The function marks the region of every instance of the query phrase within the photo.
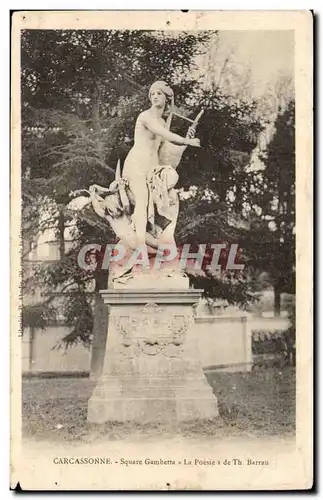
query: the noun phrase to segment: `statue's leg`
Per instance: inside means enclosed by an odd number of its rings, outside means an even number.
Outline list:
[[[178,216],[179,206],[179,202],[177,192],[172,189],[169,192],[172,201],[171,206],[171,216],[172,222],[169,224],[160,237],[159,242],[161,244],[173,245],[177,252],[178,252],[176,244],[174,237],[174,233]],[[179,267],[179,254],[178,256],[169,262],[165,262],[162,267],[162,273],[171,276],[175,274],[182,274]]]
[[[131,179],[129,186],[133,195],[135,207],[132,219],[134,223],[138,246],[145,244],[146,240],[147,215],[148,197],[148,189],[146,181],[146,176],[142,174],[138,174],[135,178]]]
[[[171,218],[171,222],[163,232],[160,237],[159,239],[159,243],[164,243],[174,245],[176,246],[174,235],[177,220],[178,216],[179,205],[177,193],[175,193],[176,197],[174,197],[174,202],[171,206],[171,212],[170,210]]]
[[[171,167],[167,169],[167,187],[168,191],[172,190],[172,188],[174,188],[177,183],[179,179],[179,176],[177,172],[174,168]]]

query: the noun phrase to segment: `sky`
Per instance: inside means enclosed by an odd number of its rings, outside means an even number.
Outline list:
[[[250,64],[253,80],[258,83],[262,90],[266,83],[277,78],[279,74],[284,73],[293,77],[294,67],[294,38],[293,31],[270,31],[257,30],[253,31],[249,31],[221,32],[222,41],[233,47],[237,58],[247,65]]]
[[[293,31],[278,31],[250,30],[248,31],[223,31],[219,32],[219,48],[214,58],[219,61],[224,60],[228,56],[235,61],[237,68],[242,73],[250,68],[250,78],[252,86],[252,93],[255,98],[262,96],[266,91],[271,83],[275,83],[282,75],[294,78],[294,36]]]
[[[280,31],[248,30],[250,31],[221,31],[219,34],[219,51],[216,56],[224,60],[228,55],[233,59],[239,74],[243,75],[248,68],[250,71],[250,85],[252,98],[260,99],[266,96],[271,95],[271,91],[275,85],[283,79],[291,78],[292,91],[288,86],[284,91],[288,95],[293,92],[294,78],[294,34],[292,30]],[[259,142],[258,146],[260,149],[264,149],[274,130],[273,128],[277,110],[275,107],[278,102],[282,105],[283,99],[278,101],[269,97],[269,108],[261,108],[262,112],[266,114],[266,118],[271,121],[259,137]],[[251,168],[257,170],[261,170],[265,167],[258,159],[258,148],[256,148],[253,155]],[[237,84],[239,89],[239,78],[237,78]],[[243,93],[243,82],[241,89]]]

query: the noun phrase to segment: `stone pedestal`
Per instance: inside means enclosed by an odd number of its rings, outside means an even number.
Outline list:
[[[198,301],[201,291],[188,288],[188,280],[184,278],[176,284],[178,288],[170,288],[170,278],[167,279],[167,287],[155,280],[154,288],[145,288],[142,281],[134,289],[125,288],[109,289],[101,292],[103,299],[109,306],[109,329],[102,374],[88,404],[88,422],[103,423],[107,421],[162,422],[174,422],[212,418],[218,415],[217,400],[205,377],[198,359],[196,346],[192,330],[195,326],[192,314],[192,305]]]

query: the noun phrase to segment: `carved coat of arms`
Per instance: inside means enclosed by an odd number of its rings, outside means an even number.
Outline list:
[[[138,313],[127,316],[115,315],[111,317],[117,330],[121,336],[120,340],[121,344],[126,350],[125,355],[129,355],[130,357],[137,356],[141,354],[154,355],[161,353],[166,356],[175,357],[180,355],[182,345],[185,339],[185,335],[192,320],[191,315],[185,314],[166,314],[163,308],[154,303],[148,303]]]

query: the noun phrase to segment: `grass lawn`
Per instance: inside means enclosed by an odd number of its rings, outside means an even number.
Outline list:
[[[140,439],[158,435],[181,435],[188,438],[196,436],[233,437],[260,437],[290,434],[295,432],[295,369],[291,368],[270,369],[248,373],[205,373],[218,399],[220,418],[201,422],[188,422],[175,425],[168,424],[136,425],[128,423],[108,423],[101,425],[89,424],[86,419],[87,411],[87,403],[95,384],[86,378],[35,378],[24,379],[22,388],[23,406],[22,424],[24,437],[31,437],[42,440],[91,442],[103,436],[111,440],[126,439]]]

